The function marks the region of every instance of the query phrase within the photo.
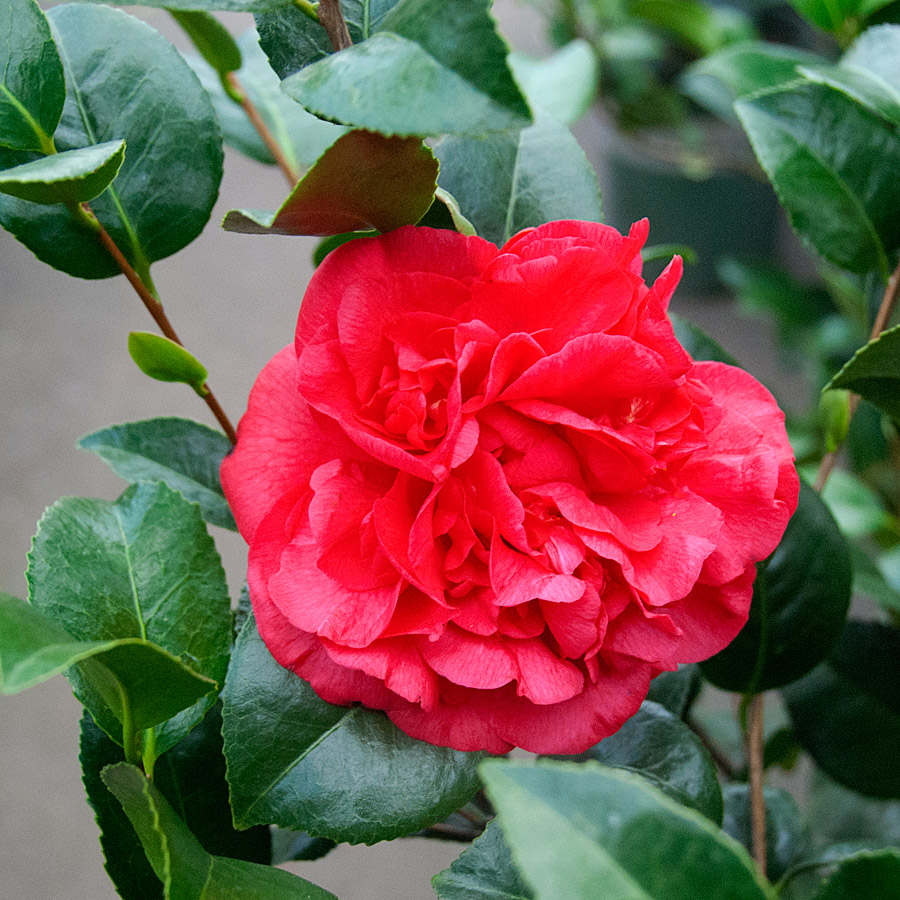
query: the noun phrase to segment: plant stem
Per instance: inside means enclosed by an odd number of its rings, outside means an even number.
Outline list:
[[[335,52],[345,49],[353,45],[349,33],[340,5],[340,0],[320,0],[318,7],[318,18],[320,23],[325,29],[330,39]]]
[[[153,318],[164,335],[175,343],[184,346],[167,317],[161,304],[147,287],[87,204],[75,205],[70,208],[78,221],[95,232],[106,249],[113,258]],[[210,389],[205,383],[203,388],[206,392],[203,398],[230,441],[234,444],[237,440],[235,429]]]
[[[270,152],[290,185],[293,189],[299,180],[300,175],[285,155],[282,148],[262,118],[256,106],[250,99],[234,72],[230,72],[227,76],[227,82],[231,90],[229,94],[241,107]]]
[[[294,6],[300,10],[305,15],[313,21],[317,23],[319,22],[319,16],[317,10],[316,5],[308,0],[293,0]]]
[[[717,766],[725,777],[730,780],[734,779],[736,772],[735,767],[730,760],[721,749],[712,740],[697,720],[690,716],[685,722],[699,739],[708,752]]]
[[[764,775],[763,759],[764,745],[764,695],[760,693],[753,696],[748,705],[748,726],[746,735],[749,770],[749,783],[751,806],[751,826],[753,858],[764,876],[767,864],[766,829],[766,813],[763,787]]]
[[[897,303],[900,292],[900,262],[895,269],[888,280],[884,294],[869,338],[870,342],[878,337],[887,327]],[[842,450],[842,444],[825,455],[822,460],[819,468],[814,486],[815,492],[822,492]],[[859,395],[852,394],[850,398],[849,415],[849,422],[852,418],[860,402]]]

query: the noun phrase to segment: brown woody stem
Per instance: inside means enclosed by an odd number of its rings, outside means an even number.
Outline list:
[[[320,0],[317,8],[319,21],[326,31],[335,52],[345,49],[353,45],[340,5],[340,0]]]
[[[230,72],[227,76],[227,82],[231,89],[229,93],[240,105],[279,167],[292,188],[299,182],[299,173],[287,158],[282,148],[262,118],[256,106],[250,99],[234,72]]]
[[[765,875],[767,864],[766,829],[766,813],[764,793],[764,766],[763,762],[764,746],[764,695],[760,693],[753,696],[748,705],[747,750],[749,769],[749,783],[751,806],[751,828],[753,857],[761,872]]]
[[[897,303],[900,292],[900,262],[895,269],[888,280],[884,295],[877,314],[870,336],[869,341],[875,340],[887,327]],[[816,492],[821,492],[824,488],[831,473],[835,466],[842,449],[842,444],[825,455],[821,461],[814,486]],[[851,421],[860,401],[860,397],[853,393],[850,398],[849,418]]]
[[[101,242],[117,264],[165,336],[175,343],[184,346],[168,319],[160,302],[150,291],[87,204],[82,204],[72,211],[76,218],[96,232]],[[212,391],[204,384],[204,400],[227,436],[233,444],[237,442],[237,436],[234,428]]]

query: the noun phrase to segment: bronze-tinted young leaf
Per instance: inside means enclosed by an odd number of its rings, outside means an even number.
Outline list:
[[[900,741],[900,630],[879,623],[850,620],[830,657],[803,679],[785,688],[783,693],[798,740],[820,767],[838,783],[867,796],[900,799],[900,769],[896,764],[896,750]]]
[[[729,646],[700,665],[703,676],[726,691],[757,692],[782,686],[803,676],[825,658],[841,633],[850,601],[852,573],[848,548],[829,511],[811,488],[801,481],[799,503],[779,545],[767,561],[758,565],[753,597],[748,622]]]
[[[329,148],[301,180],[276,214],[237,210],[229,212],[223,224],[225,230],[257,234],[291,234],[324,235],[374,229],[382,232],[419,221],[433,202],[439,166],[429,148],[416,138],[386,137],[377,133],[359,130],[343,135]]]
[[[828,384],[825,389],[840,388],[852,391],[885,411],[894,419],[900,421],[900,324],[882,333],[879,337],[862,347]]]
[[[476,766],[482,754],[465,753],[417,741],[397,729],[383,713],[359,707],[334,707],[316,696],[309,684],[275,662],[259,636],[253,619],[248,619],[235,646],[223,696],[224,739],[233,814],[239,828],[265,822],[349,843],[374,843],[414,832],[441,820],[465,803],[477,789]]]
[[[134,362],[143,373],[156,380],[188,384],[201,395],[205,393],[203,386],[208,376],[207,370],[194,356],[182,346],[163,336],[150,332],[130,332],[128,338],[128,351]]]
[[[114,426],[83,436],[78,443],[79,448],[95,453],[121,477],[131,483],[142,481],[162,481],[191,501],[199,504],[203,517],[207,522],[234,530],[236,526],[222,491],[219,470],[222,459],[231,450],[232,444],[221,432],[197,422],[176,418],[160,418]]]
[[[61,624],[74,639],[90,641],[129,638],[153,641],[201,675],[223,685],[231,636],[230,604],[221,563],[196,506],[162,483],[142,482],[129,488],[116,502],[68,497],[51,506],[42,518],[30,552],[27,575],[32,605]],[[214,692],[157,728],[157,753],[162,753],[182,738],[202,717],[214,700]],[[100,726],[114,737],[118,724],[102,711],[102,698],[96,699],[89,682],[75,671],[69,675],[76,693],[87,700]]]
[[[35,0],[5,0],[0,12],[0,147],[47,152],[52,148],[51,138],[59,122],[65,99],[65,85],[62,65],[47,19]]]
[[[221,134],[210,101],[186,63],[168,41],[143,22],[119,10],[92,4],[65,4],[47,12],[65,63],[67,99],[54,139],[58,151],[80,149],[114,140],[126,140],[129,150],[114,184],[91,202],[93,211],[139,274],[146,271],[150,263],[175,253],[195,238],[206,224],[218,191],[222,170]],[[44,208],[13,197],[0,196],[0,223],[45,262],[77,277],[102,278],[119,274],[119,268],[93,231],[76,221],[65,207]],[[6,166],[32,161],[34,154],[19,153],[6,160]]]

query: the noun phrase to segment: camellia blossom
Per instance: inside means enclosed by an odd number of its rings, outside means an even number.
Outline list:
[[[249,548],[249,587],[259,632],[277,661],[306,679],[325,701],[382,709],[406,733],[434,744],[500,753],[515,746],[542,753],[578,753],[619,728],[639,707],[655,674],[717,653],[735,637],[747,618],[756,564],[774,550],[797,503],[798,481],[782,415],[770,393],[745,371],[716,362],[694,362],[675,337],[665,309],[682,272],[677,256],[649,289],[641,278],[641,249],[649,230],[645,220],[624,236],[608,226],[561,220],[521,232],[501,247],[450,231],[410,227],[343,245],[328,256],[315,274],[304,297],[294,341],[267,364],[252,391],[235,450],[221,465],[224,489]]]

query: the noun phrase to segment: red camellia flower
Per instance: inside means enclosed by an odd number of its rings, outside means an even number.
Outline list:
[[[222,465],[223,484],[241,532],[250,544],[248,582],[259,631],[276,660],[305,678],[325,701],[382,709],[408,735],[462,750],[578,753],[616,730],[639,707],[655,674],[714,654],[732,640],[747,618],[756,564],[774,550],[797,503],[798,483],[781,413],[768,391],[744,371],[716,362],[694,362],[676,340],[665,309],[682,271],[677,257],[649,289],[642,280],[640,251],[649,230],[645,220],[623,236],[609,226],[562,220],[519,233],[503,247],[448,231],[411,227],[344,245],[329,255],[313,277],[303,301],[294,343],[276,355],[259,376],[240,426],[237,447]]]

